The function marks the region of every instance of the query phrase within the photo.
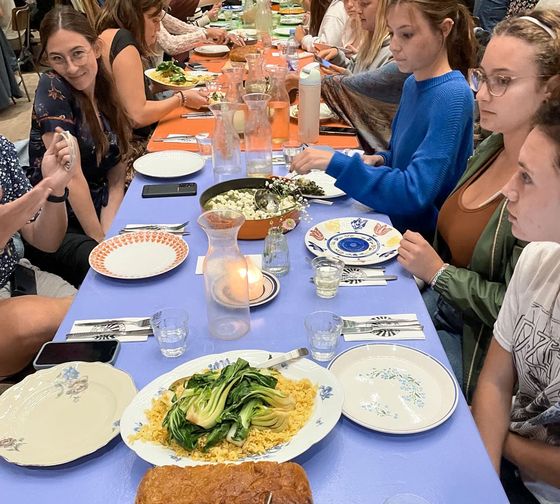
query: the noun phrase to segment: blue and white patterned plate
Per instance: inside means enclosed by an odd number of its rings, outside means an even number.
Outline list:
[[[166,446],[140,441],[131,442],[129,438],[137,432],[147,421],[145,413],[152,405],[152,399],[162,393],[177,379],[208,369],[219,369],[233,362],[240,356],[251,364],[256,364],[266,361],[271,354],[274,358],[277,353],[260,350],[240,350],[205,356],[192,360],[157,378],[141,390],[123,414],[121,421],[121,435],[125,443],[141,458],[155,465],[197,466],[212,463],[181,456]],[[291,379],[307,378],[317,386],[317,394],[313,413],[302,429],[286,443],[272,448],[265,453],[231,462],[238,463],[249,460],[260,460],[282,462],[290,460],[304,452],[328,434],[336,424],[341,414],[344,399],[341,385],[331,372],[308,359],[301,359],[282,365],[280,369],[284,376]]]
[[[356,346],[340,354],[330,363],[329,368],[339,380],[345,392],[343,414],[360,425],[378,431],[394,434],[411,434],[429,430],[445,422],[452,414],[457,406],[459,395],[458,385],[449,370],[433,357],[418,350],[400,345],[379,343]]]
[[[348,265],[366,265],[384,262],[396,256],[402,236],[400,232],[388,224],[372,219],[357,217],[331,219],[317,224],[308,230],[305,236],[305,244],[309,251],[318,256],[335,256]]]

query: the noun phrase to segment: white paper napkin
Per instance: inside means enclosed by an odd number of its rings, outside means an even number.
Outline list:
[[[92,325],[84,326],[80,325],[76,325],[76,322],[98,322],[101,324],[108,319],[84,319],[75,321],[69,333],[78,334],[81,336],[67,336],[67,341],[102,340],[107,340],[116,339],[121,342],[127,342],[146,341],[152,332],[151,327],[140,327],[137,325],[128,323],[142,320],[146,317],[128,317],[124,318],[118,317],[118,320],[123,322],[127,331],[126,335],[115,335],[108,331],[106,335],[99,335],[99,327]],[[81,335],[85,336],[89,333],[94,333],[91,337],[86,338]]]
[[[257,268],[262,269],[262,254],[249,254],[245,255],[245,259],[250,258],[253,262]],[[198,256],[197,261],[195,272],[198,275],[203,274],[203,266],[204,256]]]
[[[345,341],[351,342],[356,341],[374,341],[397,340],[421,340],[425,339],[425,333],[421,330],[387,330],[365,333],[360,333],[344,334],[344,328],[343,333]],[[401,319],[413,321],[418,321],[416,314],[407,314],[374,315],[360,316],[342,316],[343,319],[359,322],[367,321],[373,318],[377,320],[381,320]]]

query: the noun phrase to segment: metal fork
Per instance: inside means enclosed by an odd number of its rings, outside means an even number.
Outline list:
[[[77,327],[98,326],[107,326],[117,324],[125,324],[140,328],[150,327],[150,319],[151,318],[147,317],[140,320],[133,321],[120,319],[113,319],[94,321],[77,321],[73,324]]]
[[[185,222],[181,224],[171,225],[173,224],[149,224],[129,226],[125,226],[123,229],[128,231],[133,230],[165,230],[178,231],[184,228],[188,225],[190,221]]]
[[[364,321],[357,321],[345,319],[343,317],[343,329],[355,329],[380,326],[410,327],[413,326],[419,326],[420,324],[418,320],[404,319],[380,319]]]

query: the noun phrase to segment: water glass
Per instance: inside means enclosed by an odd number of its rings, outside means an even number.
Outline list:
[[[229,23],[232,21],[233,17],[233,11],[230,9],[223,9],[222,11],[224,19],[225,22]]]
[[[304,324],[308,335],[308,342],[310,349],[312,358],[317,361],[329,361],[335,356],[337,345],[342,331],[343,323],[342,318],[334,313],[327,311],[316,311],[306,316]]]
[[[332,257],[317,257],[311,262],[315,273],[313,278],[316,288],[316,292],[319,297],[326,298],[331,298],[336,295],[342,276],[344,267],[344,263],[339,259]]]
[[[294,158],[304,150],[304,144],[297,141],[289,141],[282,144],[282,149],[285,161],[286,168],[290,171],[292,162]]]
[[[212,156],[212,143],[210,135],[207,133],[202,133],[195,135],[195,137],[198,147],[199,154],[206,160]]]
[[[166,308],[157,312],[151,317],[150,322],[155,336],[159,344],[161,352],[165,357],[178,357],[184,353],[186,348],[186,340],[188,333],[188,314],[185,309],[177,308]]]

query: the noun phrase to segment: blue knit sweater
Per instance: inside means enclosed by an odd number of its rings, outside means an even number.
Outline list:
[[[433,238],[439,209],[464,171],[473,149],[473,94],[462,74],[456,70],[437,77],[418,82],[412,74],[405,82],[399,108],[393,122],[389,151],[379,152],[385,159],[385,166],[373,167],[364,163],[358,154],[350,157],[336,152],[327,168],[327,173],[336,178],[336,186],[345,191],[348,195],[380,212],[388,214],[396,228],[403,232],[408,229],[422,233],[430,242]]]

